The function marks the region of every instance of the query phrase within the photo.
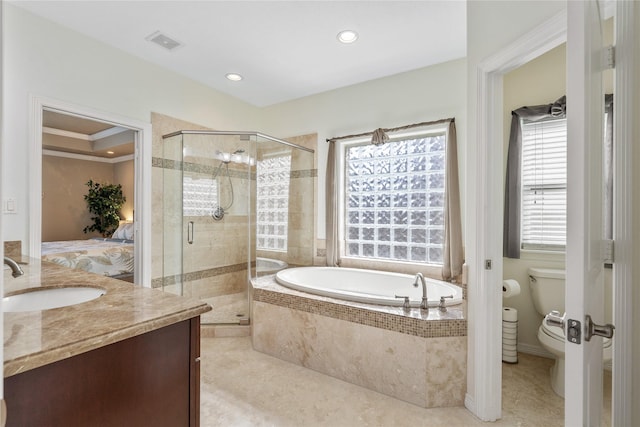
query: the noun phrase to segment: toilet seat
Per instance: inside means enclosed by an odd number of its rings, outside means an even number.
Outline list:
[[[561,341],[565,341],[565,337],[564,332],[562,328],[558,326],[552,326],[547,324],[544,320],[541,325],[543,332],[552,338]]]

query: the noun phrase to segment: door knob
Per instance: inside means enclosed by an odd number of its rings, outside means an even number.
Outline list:
[[[590,315],[585,315],[585,340],[590,341],[591,337],[595,335],[601,336],[607,338],[612,338],[613,336],[615,327],[611,324],[599,325],[594,323]]]

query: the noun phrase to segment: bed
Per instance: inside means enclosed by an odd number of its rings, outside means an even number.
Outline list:
[[[52,262],[64,266],[127,281],[133,282],[134,264],[134,254],[133,223],[126,223],[120,225],[111,238],[94,238],[82,240],[43,242],[41,252],[42,260]]]

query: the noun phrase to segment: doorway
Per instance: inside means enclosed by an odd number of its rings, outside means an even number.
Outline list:
[[[81,106],[73,105],[64,102],[34,97],[32,101],[32,110],[30,126],[31,145],[30,158],[30,192],[29,255],[34,258],[43,257],[42,242],[56,238],[79,237],[78,233],[88,224],[70,224],[74,231],[65,235],[52,231],[51,218],[44,218],[44,211],[54,205],[68,205],[68,199],[61,203],[57,199],[48,204],[47,196],[55,196],[49,191],[45,192],[43,184],[44,173],[62,173],[60,167],[48,168],[59,163],[72,163],[75,170],[65,175],[71,176],[84,167],[93,168],[91,174],[97,173],[94,165],[106,165],[107,174],[126,176],[126,189],[132,203],[126,204],[121,211],[123,227],[118,227],[118,231],[127,229],[127,233],[109,237],[119,237],[130,242],[133,247],[131,259],[126,261],[133,266],[127,280],[150,288],[150,204],[151,182],[150,178],[151,130],[150,124]],[[82,186],[87,182],[76,182],[72,185],[68,183],[68,188]],[[70,215],[63,215],[60,221],[68,219]],[[74,197],[76,204],[79,197],[77,193]],[[70,222],[79,222],[72,218]]]
[[[135,131],[92,119],[67,114],[46,108],[43,112],[42,143],[43,148],[42,165],[42,237],[41,256],[48,261],[77,268],[81,265],[84,270],[131,282],[134,280],[134,256],[135,242],[133,233],[135,188],[134,175],[134,149]],[[103,205],[109,208],[105,212]],[[88,196],[93,203],[89,203]]]
[[[474,223],[479,227],[474,233],[473,244],[466,253],[470,264],[470,296],[482,309],[474,310],[470,307],[470,318],[476,326],[470,331],[469,354],[478,369],[470,371],[468,395],[464,405],[486,422],[501,417],[501,366],[500,356],[502,295],[497,285],[502,279],[502,241],[495,236],[501,236],[502,216],[497,217],[487,210],[478,209]],[[502,111],[502,86],[504,74],[566,41],[567,15],[564,11],[478,65],[477,142],[476,170],[469,183],[475,193],[474,198],[489,206],[502,206],[503,187],[502,182],[502,157],[493,154],[502,150],[503,116],[494,112]],[[625,196],[616,198],[614,207],[616,223],[614,239],[624,245],[625,251],[616,258],[614,284],[615,313],[614,320],[618,327],[617,338],[614,342],[613,395],[614,406],[612,410],[614,424],[627,425],[630,418],[629,381],[631,348],[628,344],[631,303],[629,284],[631,273],[630,251],[632,246],[629,238],[631,226],[631,207],[622,203]],[[617,84],[615,130],[617,142],[614,154],[616,169],[614,179],[620,195],[631,194],[631,167],[630,144],[632,132],[631,110],[623,107],[631,104],[633,61],[625,60],[616,64],[615,77]],[[632,48],[632,24],[621,19],[616,21],[616,51],[628,53]],[[616,17],[623,17],[629,12],[627,2],[616,2]],[[621,54],[619,58],[633,58]]]

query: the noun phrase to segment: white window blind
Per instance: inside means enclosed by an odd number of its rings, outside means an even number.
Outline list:
[[[522,249],[532,249],[564,250],[566,242],[567,147],[566,128],[566,119],[556,119],[540,122],[522,122],[522,213],[521,217],[522,231]]]

